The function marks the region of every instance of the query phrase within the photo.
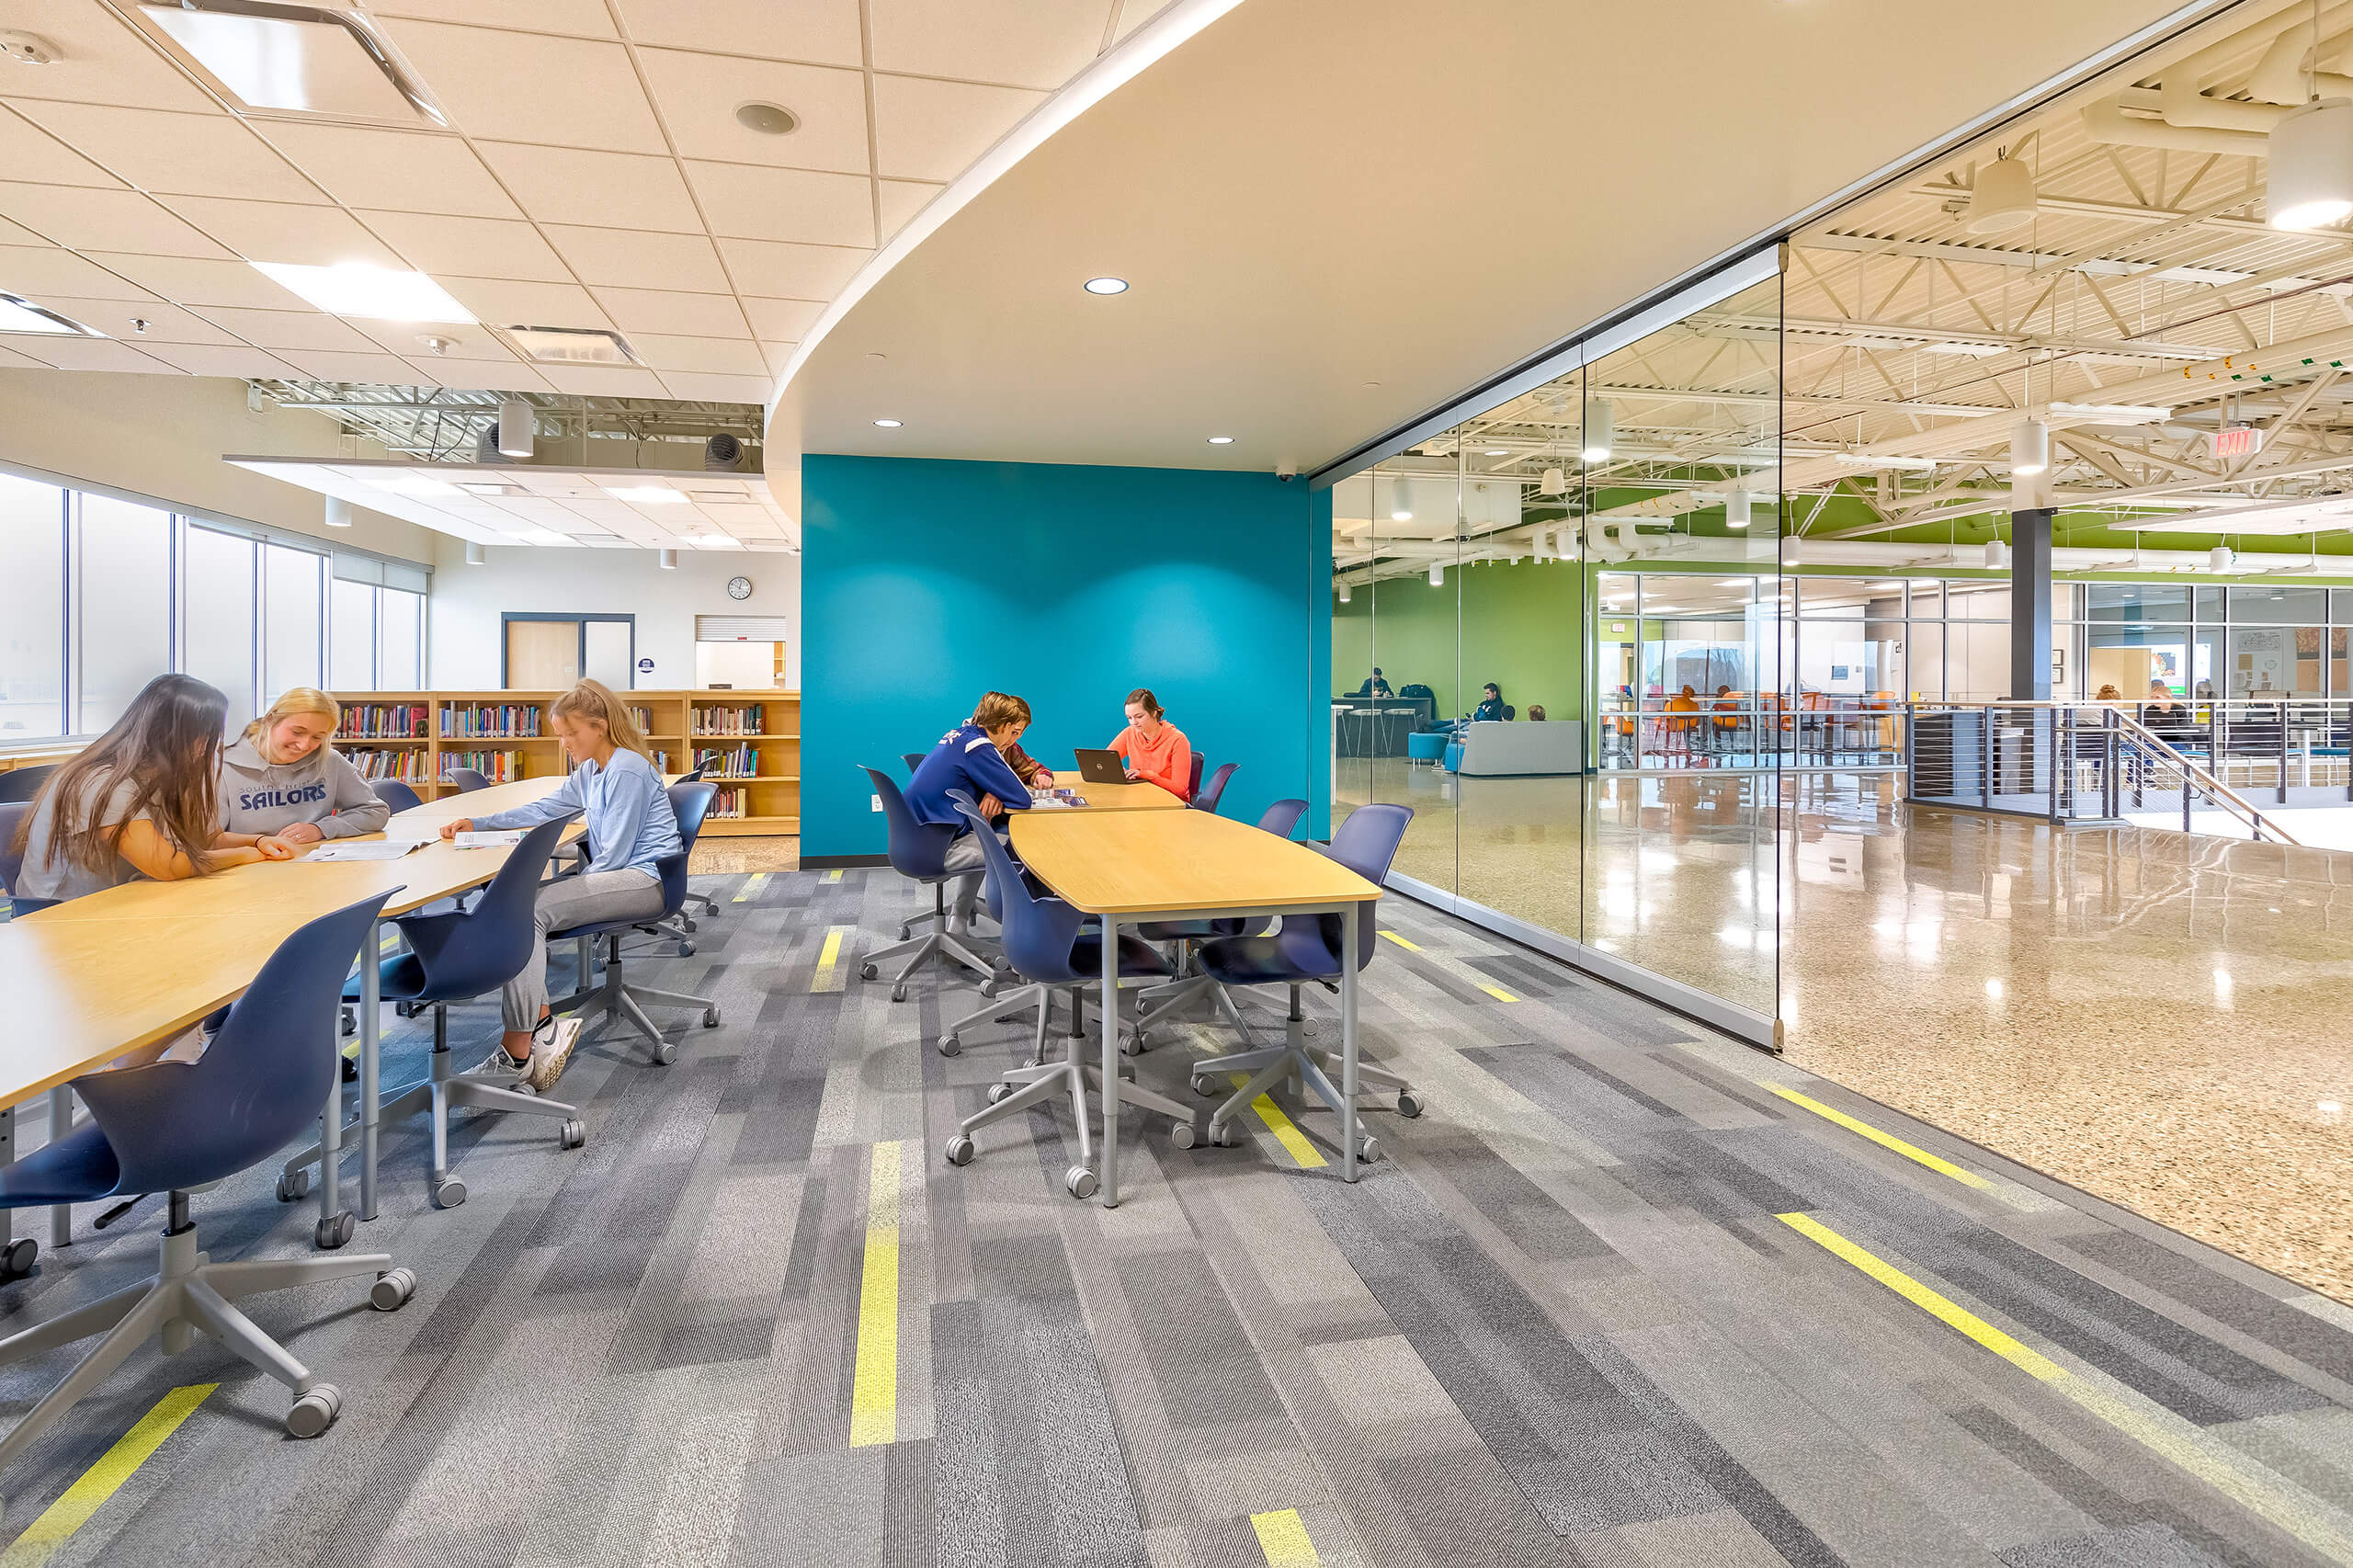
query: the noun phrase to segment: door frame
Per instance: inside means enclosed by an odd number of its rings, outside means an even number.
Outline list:
[[[584,673],[586,667],[586,629],[589,622],[624,623],[630,630],[629,689],[634,689],[637,661],[633,614],[574,612],[502,612],[500,642],[501,689],[510,689],[507,624],[518,621],[545,622],[575,622],[579,624],[577,664]]]

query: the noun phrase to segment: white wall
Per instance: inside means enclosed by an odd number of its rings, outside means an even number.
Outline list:
[[[496,687],[500,682],[504,612],[633,614],[639,659],[652,658],[655,667],[636,676],[641,688],[681,688],[696,684],[692,625],[698,613],[780,616],[788,621],[788,687],[798,688],[801,665],[801,557],[778,551],[681,551],[676,570],[661,570],[655,551],[490,547],[486,566],[468,566],[462,540],[439,535],[428,612],[431,633],[430,685],[446,689]],[[755,591],[747,600],[731,600],[724,585],[734,574],[751,578]]]

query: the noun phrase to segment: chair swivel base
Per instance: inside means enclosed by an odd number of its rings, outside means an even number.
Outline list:
[[[989,1088],[992,1103],[962,1122],[945,1146],[944,1156],[950,1165],[967,1165],[977,1153],[972,1135],[981,1129],[1060,1097],[1071,1101],[1079,1143],[1079,1161],[1064,1172],[1063,1185],[1072,1197],[1084,1199],[1097,1191],[1098,1180],[1092,1167],[1095,1145],[1086,1096],[1101,1091],[1101,1070],[1086,1060],[1092,1044],[1083,1033],[1065,1034],[1063,1059],[1014,1066]],[[1128,1081],[1119,1090],[1122,1108],[1131,1106],[1175,1119],[1188,1128],[1197,1116],[1195,1109]],[[1077,1017],[1077,999],[1074,995],[1074,1017]]]
[[[294,1391],[297,1397],[284,1423],[290,1435],[308,1438],[323,1433],[339,1415],[342,1396],[233,1304],[244,1297],[372,1274],[369,1302],[380,1311],[396,1311],[414,1295],[415,1278],[386,1254],[214,1263],[199,1248],[196,1229],[188,1222],[186,1193],[173,1193],[156,1274],[146,1281],[0,1339],[0,1365],[13,1364],[102,1333],[106,1337],[0,1441],[1,1471],[147,1340],[158,1336],[166,1356],[188,1351],[199,1331]]]
[[[1250,1074],[1244,1085],[1228,1095],[1211,1114],[1208,1142],[1223,1147],[1235,1142],[1230,1130],[1258,1096],[1289,1081],[1296,1096],[1310,1092],[1336,1115],[1342,1108],[1345,1096],[1330,1076],[1331,1054],[1326,1049],[1307,1043],[1311,1027],[1295,1009],[1285,1020],[1285,1043],[1199,1061],[1192,1068],[1191,1085],[1205,1096],[1219,1093],[1222,1074]],[[1358,1065],[1358,1096],[1372,1091],[1393,1091],[1397,1112],[1410,1119],[1420,1116],[1423,1107],[1404,1076],[1362,1061]],[[1360,1139],[1358,1159],[1378,1159],[1379,1142],[1369,1134]]]
[[[451,1110],[474,1109],[563,1118],[559,1132],[560,1147],[568,1151],[585,1145],[586,1131],[574,1105],[542,1098],[500,1084],[494,1077],[457,1073],[451,1065],[452,1054],[445,1046],[433,1052],[431,1078],[407,1086],[383,1100],[380,1108],[380,1123],[426,1111],[430,1112],[432,1138],[429,1191],[436,1208],[451,1209],[466,1201],[467,1188],[461,1178],[448,1169],[448,1135]],[[280,1201],[297,1201],[309,1192],[309,1169],[322,1155],[315,1144],[287,1161],[277,1188]],[[357,1147],[357,1137],[351,1135],[344,1147]]]
[[[578,937],[578,973],[583,979],[583,989],[550,1004],[552,1012],[559,1015],[579,1011],[584,1013],[584,1025],[605,1017],[622,1017],[648,1038],[655,1062],[665,1065],[676,1062],[680,1045],[665,1038],[644,1011],[646,1005],[702,1010],[702,1028],[718,1028],[722,1017],[720,1006],[708,999],[626,983],[620,957],[620,933],[607,933],[608,949],[601,981],[592,986],[585,982],[594,972],[593,935]]]

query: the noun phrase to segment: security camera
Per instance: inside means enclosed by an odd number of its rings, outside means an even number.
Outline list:
[[[1298,469],[1295,463],[1285,462],[1278,465],[1276,469],[1276,477],[1286,483],[1298,476]]]

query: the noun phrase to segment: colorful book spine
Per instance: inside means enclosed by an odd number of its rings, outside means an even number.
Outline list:
[[[507,705],[447,706],[442,710],[441,733],[444,738],[538,738],[540,733],[540,710],[536,704],[511,704]]]
[[[695,736],[724,736],[755,735],[764,733],[764,709],[761,704],[736,707],[698,706],[693,709],[692,730]]]
[[[706,778],[751,778],[758,776],[760,754],[759,748],[745,745],[728,749],[696,749],[693,767],[706,770]]]
[[[425,708],[421,705],[393,704],[357,704],[344,708],[341,730],[347,737],[354,739],[405,739],[423,738],[426,732]]]

